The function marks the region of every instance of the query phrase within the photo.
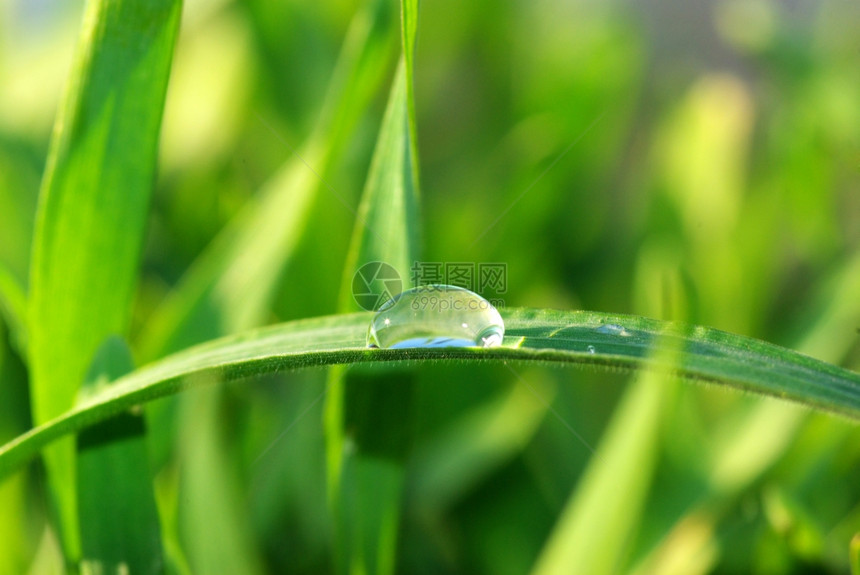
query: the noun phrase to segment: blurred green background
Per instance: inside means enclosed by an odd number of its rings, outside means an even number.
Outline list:
[[[856,370],[860,364],[860,3],[841,0],[776,2],[767,0],[607,2],[541,0],[508,2],[425,0],[421,5],[415,73],[425,262],[505,262],[508,288],[504,305],[599,310],[689,321],[771,341]],[[410,415],[411,446],[397,552],[397,573],[529,573],[560,526],[559,517],[575,493],[594,505],[589,528],[611,531],[607,573],[847,573],[850,540],[860,529],[860,431],[854,425],[765,399],[660,380],[661,410],[650,441],[637,447],[637,466],[599,475],[602,488],[585,489],[613,422],[624,421],[621,399],[634,376],[536,367],[433,365],[419,369],[419,398]],[[343,0],[186,0],[163,123],[157,186],[153,198],[131,340],[133,351],[148,320],[206,246],[311,134],[348,29],[363,3]],[[324,370],[277,375],[229,385],[213,410],[204,410],[205,398],[181,403],[174,457],[181,475],[176,539],[192,573],[218,572],[206,562],[214,542],[229,539],[236,564],[262,573],[333,573],[333,525],[326,503],[322,401]],[[0,259],[25,286],[36,200],[54,118],[80,24],[82,1],[0,0]],[[334,313],[357,205],[395,65],[398,5],[384,4],[393,49],[376,63],[383,81],[333,165],[329,166],[268,317],[270,322]],[[42,469],[36,466],[0,485],[0,573],[54,572],[59,566],[57,541],[47,524]],[[30,427],[26,368],[0,323],[0,440],[7,441]],[[612,510],[638,488],[643,503]],[[626,516],[630,529],[613,529],[614,512]]]

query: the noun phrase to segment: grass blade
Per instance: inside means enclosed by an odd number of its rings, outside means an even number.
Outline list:
[[[252,375],[313,366],[369,362],[416,362],[431,360],[480,360],[495,359],[578,365],[614,370],[670,367],[675,376],[689,381],[709,383],[794,401],[814,409],[860,420],[860,375],[773,344],[709,328],[685,326],[646,318],[584,311],[539,310],[514,307],[503,312],[508,332],[503,346],[496,348],[460,348],[366,349],[365,335],[372,313],[358,313],[294,321],[217,340],[191,348],[140,369],[118,380],[114,386],[58,417],[18,437],[0,449],[0,477],[4,477],[52,441],[142,403],[180,392],[190,385],[187,375],[217,373],[224,380],[233,380]],[[667,367],[653,354],[657,343],[679,349],[675,362]],[[597,329],[609,324],[623,326],[630,335],[607,334]]]
[[[343,313],[360,309],[352,296],[353,276],[358,269],[369,262],[384,262],[396,269],[402,281],[408,284],[411,264],[417,259],[418,231],[418,190],[414,151],[410,143],[410,130],[408,121],[405,67],[401,65],[395,77],[359,211],[342,287],[340,308]]]
[[[338,557],[345,561],[340,572],[394,573],[394,541],[399,521],[399,504],[404,478],[403,462],[405,441],[398,442],[397,446],[372,455],[357,440],[353,456],[344,456],[345,428],[353,429],[353,440],[366,436],[403,438],[403,422],[401,416],[412,402],[414,383],[409,373],[385,371],[372,378],[369,368],[347,371],[336,367],[332,372],[326,406],[327,453],[330,499],[341,519],[338,523]],[[394,267],[402,281],[408,281],[411,262],[416,260],[417,187],[414,173],[407,115],[405,70],[401,65],[395,78],[360,208],[342,288],[341,311],[349,311],[359,308],[352,296],[353,274],[370,262],[383,262]],[[387,411],[374,401],[349,405],[350,399],[358,399],[350,388],[357,388],[367,395],[369,386],[374,390],[384,387],[388,393],[375,394],[398,407]],[[360,502],[374,501],[372,510]],[[365,433],[364,426],[372,426],[373,433]],[[345,494],[337,493],[342,486]]]
[[[591,574],[616,573],[629,550],[634,530],[638,524],[656,464],[659,427],[668,389],[659,385],[665,381],[668,371],[647,371],[628,389],[578,487],[563,511],[534,568],[534,575],[564,574],[581,570]],[[658,352],[666,354],[665,363],[671,365],[672,349],[662,349]]]
[[[400,503],[404,481],[404,467],[409,441],[403,429],[408,428],[408,415],[415,389],[413,374],[403,371],[381,370],[377,367],[346,371],[338,368],[331,371],[325,415],[329,488],[329,496],[336,518],[338,572],[390,574],[395,572],[397,534],[400,516]],[[360,309],[353,297],[354,275],[372,262],[382,262],[393,267],[407,288],[411,264],[418,259],[418,174],[411,70],[418,10],[414,2],[403,1],[402,6],[403,58],[396,74],[378,137],[353,236],[342,285],[340,312]],[[345,429],[349,429],[354,449],[345,455]],[[383,286],[371,283],[370,287],[379,298],[396,294],[375,293]],[[379,438],[398,438],[383,444]]]
[[[133,573],[160,573],[163,564],[159,520],[155,503],[146,450],[144,420],[140,414],[126,412],[83,431],[78,438],[78,482],[83,488],[80,494],[80,513],[83,565],[94,572],[118,573],[123,567]],[[83,394],[95,392],[100,388],[108,387],[110,382],[132,371],[134,366],[130,350],[121,338],[112,335],[99,349],[82,389]]]
[[[0,312],[11,333],[13,343],[22,357],[26,355],[27,330],[26,325],[26,308],[27,304],[26,295],[23,287],[8,268],[0,262]]]
[[[222,412],[217,409],[220,399],[217,388],[195,389],[188,394],[190,400],[182,402],[184,424],[180,432],[180,443],[183,456],[180,468],[182,501],[179,511],[179,524],[187,550],[193,573],[239,573],[253,575],[264,572],[247,511],[235,468],[226,457],[225,440],[220,437],[225,429],[219,418]]]
[[[155,170],[156,151],[166,87],[181,11],[181,0],[128,1],[118,0],[90,0],[87,5],[77,57],[65,98],[58,115],[40,196],[31,266],[29,324],[29,350],[34,418],[43,423],[71,408],[91,357],[107,335],[126,331],[137,278],[139,258]],[[51,491],[59,515],[61,536],[68,561],[77,559],[80,545],[76,517],[73,446],[70,440],[54,446],[45,454]]]
[[[414,79],[414,57],[417,44],[419,9],[419,0],[401,0],[401,32],[403,52],[403,62],[406,78],[406,99],[412,168],[416,190],[420,179],[420,166],[417,155],[418,146],[417,137],[417,120],[415,108]]]
[[[22,469],[0,485],[0,509],[4,510],[0,516],[0,573],[23,573],[31,560],[35,545],[32,536],[44,525],[45,517],[34,509],[35,505],[28,486],[28,474],[26,469]],[[5,324],[0,320],[0,441],[7,441],[30,427],[26,387],[27,385],[25,368],[11,350],[8,339],[9,333]]]

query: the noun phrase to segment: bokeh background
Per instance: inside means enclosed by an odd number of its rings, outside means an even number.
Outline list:
[[[504,262],[508,279],[504,305],[598,310],[688,321],[770,341],[857,370],[860,358],[860,4],[847,0],[472,1],[423,0],[420,13],[416,76],[424,260],[431,262]],[[654,439],[633,470],[642,503],[623,508],[632,528],[619,546],[604,550],[614,573],[847,573],[849,540],[860,531],[860,431],[853,424],[768,400],[701,386],[657,381],[664,404]],[[437,365],[420,369],[418,401],[410,415],[411,449],[397,554],[398,573],[528,573],[551,538],[564,509],[582,486],[635,375],[526,367]],[[167,98],[159,162],[130,343],[207,245],[311,135],[342,45],[362,1],[187,0]],[[210,411],[186,401],[173,457],[183,477],[177,536],[193,572],[205,572],[212,546],[225,537],[235,543],[219,549],[259,572],[332,573],[333,525],[326,505],[322,401],[316,402],[327,375],[321,370],[271,376],[226,386]],[[82,1],[0,0],[0,259],[26,285],[35,206],[55,114],[76,42],[83,6]],[[325,177],[269,315],[271,322],[335,313],[354,216],[362,188],[396,60],[398,5],[390,1],[391,57],[379,59],[380,86]],[[0,486],[0,573],[50,572],[57,567],[58,545],[46,523],[43,471],[35,467]],[[4,442],[30,427],[26,370],[3,328],[0,332],[0,437]],[[594,530],[608,529],[618,500],[610,489],[592,494]],[[224,504],[214,507],[205,497],[213,484]]]

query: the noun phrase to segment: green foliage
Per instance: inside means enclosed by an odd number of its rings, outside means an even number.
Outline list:
[[[155,162],[165,94],[182,5],[179,0],[167,0],[145,3],[115,0],[93,0],[88,3],[75,62],[58,116],[40,194],[30,271],[28,358],[31,380],[34,421],[44,422],[71,408],[93,354],[107,335],[127,333],[130,316],[130,307],[138,281],[139,263],[151,192],[155,179]],[[79,549],[73,444],[67,441],[50,447],[45,456],[49,483],[68,560],[77,560]]]
[[[416,386],[414,373],[409,370],[370,368],[332,369],[327,389],[326,414],[328,491],[336,526],[338,572],[358,574],[366,573],[389,574],[395,573],[397,541],[405,465],[411,443],[408,430]],[[412,263],[419,260],[419,214],[419,174],[413,92],[412,63],[416,31],[417,3],[404,1],[401,5],[402,21],[402,54],[386,107],[358,212],[344,272],[339,309],[343,313],[360,309],[353,296],[354,278],[366,265],[384,262],[395,270],[405,289],[411,286],[409,280]],[[384,297],[377,282],[370,285],[373,295]]]
[[[563,512],[536,565],[534,572],[538,574],[561,574],[581,570],[590,573],[614,573],[626,556],[625,549],[629,548],[632,536],[639,523],[646,496],[656,465],[660,416],[670,389],[664,373],[657,371],[643,375],[628,392],[618,410],[603,441],[596,451],[579,487]]]
[[[640,368],[668,369],[676,377],[707,383],[717,383],[743,390],[776,396],[860,420],[860,374],[757,340],[700,327],[695,328],[637,317],[593,312],[566,312],[545,310],[513,309],[504,314],[507,330],[504,346],[496,348],[447,348],[367,349],[364,340],[371,313],[345,314],[291,322],[220,339],[187,349],[119,379],[108,389],[86,398],[77,407],[7,444],[0,452],[0,474],[6,475],[40,449],[60,437],[145,402],[179,392],[204,375],[214,375],[229,380],[286,369],[345,363],[376,362],[417,362],[423,360],[509,360],[567,363],[616,370]],[[598,330],[604,325],[623,325],[630,335],[620,336]],[[677,356],[670,361],[652,352],[665,347],[678,349]]]
[[[78,462],[78,485],[88,486],[79,493],[79,505],[82,545],[82,569],[94,572],[115,572],[124,568],[137,573],[159,573],[163,564],[159,524],[147,460],[144,422],[141,413],[125,413],[89,428],[79,434],[77,440]],[[97,351],[81,390],[82,397],[95,392],[134,369],[130,351],[124,341],[113,335],[107,339]]]
[[[795,9],[769,1],[692,4],[679,13],[658,2],[646,12],[634,5],[542,2],[328,2],[88,0],[69,3],[0,2],[0,444],[0,574],[58,572],[267,573],[620,573],[857,572],[860,524],[860,374],[860,206],[857,202],[860,81],[857,6],[830,0]],[[474,264],[477,291],[498,302],[508,327],[502,348],[393,350],[365,348],[370,313],[356,313],[351,278],[363,263],[382,260],[394,266],[408,286],[413,263]],[[480,283],[480,263],[505,263],[507,285]],[[41,453],[45,465],[24,465]]]
[[[0,312],[13,335],[18,352],[22,354],[26,354],[26,295],[11,271],[0,264]]]

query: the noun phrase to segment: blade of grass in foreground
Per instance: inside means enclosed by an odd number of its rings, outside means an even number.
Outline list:
[[[215,373],[224,381],[295,368],[376,361],[418,363],[429,360],[533,361],[617,370],[669,367],[674,375],[685,380],[714,384],[794,401],[815,409],[860,421],[860,374],[809,357],[766,342],[703,327],[681,325],[639,317],[584,311],[567,311],[514,308],[502,312],[508,329],[503,346],[496,348],[453,348],[367,349],[364,342],[371,312],[294,321],[216,340],[189,349],[142,368],[116,381],[115,385],[64,414],[24,434],[0,449],[0,478],[5,476],[54,440],[156,398],[174,394],[191,385],[187,375]],[[660,365],[660,355],[655,353],[658,343],[678,349],[676,359],[671,366]],[[620,326],[623,332],[611,327]]]
[[[165,94],[181,11],[181,0],[152,0],[145,2],[117,0],[90,0],[86,7],[83,28],[65,99],[58,114],[39,200],[31,267],[29,319],[29,353],[34,419],[43,423],[71,408],[93,354],[108,334],[125,333],[128,325],[150,195],[154,182],[156,151]],[[67,560],[76,561],[80,551],[76,506],[75,463],[71,439],[51,447],[45,454],[49,482]]]

